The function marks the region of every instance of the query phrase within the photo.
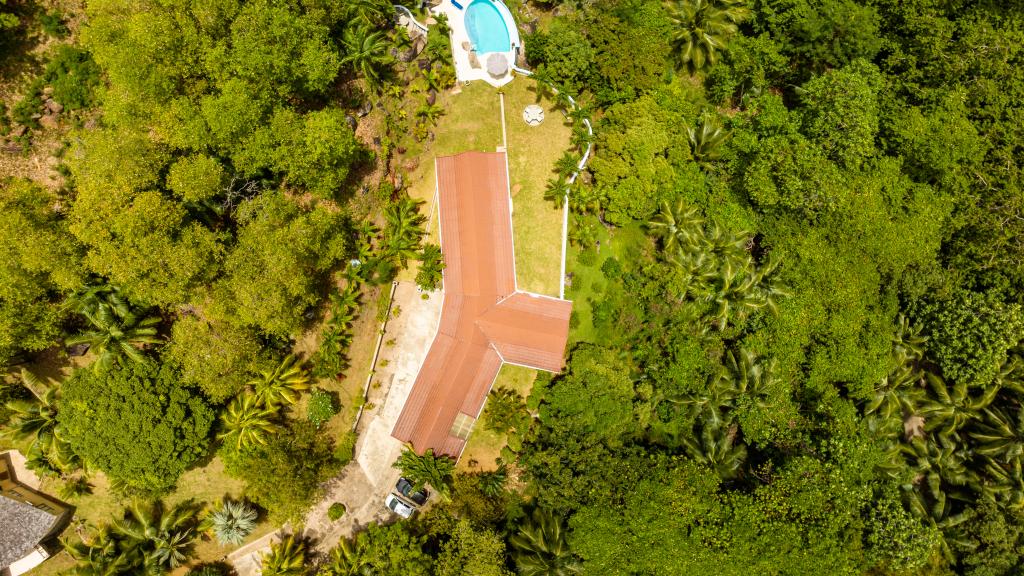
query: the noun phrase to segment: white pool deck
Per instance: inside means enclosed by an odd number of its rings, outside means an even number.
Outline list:
[[[501,0],[455,0],[462,8],[457,7],[452,0],[443,0],[441,4],[431,9],[432,13],[447,15],[457,80],[463,82],[481,80],[498,88],[511,82],[514,76],[512,69],[522,45],[518,29],[510,11]],[[475,66],[471,58],[471,51],[464,48],[472,45],[465,23],[466,10],[473,1],[485,1],[494,3],[504,20],[509,33],[512,50],[503,53],[509,65],[505,74],[499,77],[492,76],[487,70],[487,59],[493,52],[476,54],[477,61]]]

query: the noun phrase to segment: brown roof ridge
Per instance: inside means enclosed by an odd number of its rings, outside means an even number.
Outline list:
[[[453,431],[459,412],[475,420],[481,411],[502,363],[510,363],[558,373],[563,367],[572,301],[521,290],[516,281],[507,160],[504,152],[471,152],[436,158],[440,237],[444,261],[442,313],[436,333],[391,435],[410,444],[420,453],[432,448],[435,453],[459,457],[469,430]]]

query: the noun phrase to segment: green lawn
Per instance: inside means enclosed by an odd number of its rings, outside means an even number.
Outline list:
[[[496,469],[496,458],[500,456],[502,448],[506,445],[507,439],[506,435],[487,430],[484,425],[484,419],[480,418],[474,427],[458,465],[458,471],[484,471]],[[537,370],[514,365],[504,364],[494,382],[493,388],[506,387],[516,390],[525,398],[529,395],[537,375]]]
[[[561,212],[543,200],[545,184],[552,175],[554,163],[568,147],[571,131],[561,113],[545,100],[546,121],[538,127],[530,127],[521,120],[521,112],[526,105],[537,102],[533,80],[518,78],[502,89],[505,97],[507,148],[512,199],[517,282],[521,289],[554,296],[558,296],[561,249]],[[426,141],[411,146],[404,154],[409,195],[424,201],[423,210],[429,219],[428,241],[438,243],[434,157],[472,150],[493,151],[502,145],[501,109],[498,90],[481,81],[462,87],[461,93],[440,95],[438,102],[446,111],[436,126],[434,142]],[[415,267],[400,274],[400,280],[411,280],[415,275]]]
[[[583,341],[597,343],[601,341],[593,326],[592,319],[592,300],[601,296],[605,282],[601,267],[607,258],[614,257],[622,261],[631,258],[640,245],[646,240],[643,230],[636,224],[614,229],[613,233],[594,220],[601,247],[592,266],[579,263],[581,250],[579,246],[570,246],[567,255],[567,274],[572,274],[571,285],[566,287],[566,298],[573,300],[573,312],[577,323],[570,331],[570,349],[574,343]]]
[[[510,185],[512,194],[516,273],[518,287],[523,290],[554,296],[559,296],[562,231],[562,211],[543,199],[547,181],[554,176],[554,164],[570,145],[571,128],[562,113],[547,100],[539,102],[545,110],[545,120],[540,126],[531,127],[522,120],[522,111],[529,104],[538,103],[534,80],[527,78],[518,78],[505,87],[505,108]]]

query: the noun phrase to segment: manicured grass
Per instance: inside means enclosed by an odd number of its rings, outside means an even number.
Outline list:
[[[486,151],[495,151],[502,143],[500,105],[497,91],[486,83],[478,82],[463,87],[459,93],[453,95],[449,90],[438,95],[437,104],[445,110],[434,129],[434,139],[411,144],[404,155],[401,164],[410,197],[424,201],[420,211],[428,218],[426,242],[439,244],[438,214],[435,195],[436,187],[434,160],[437,156],[443,156],[471,150]],[[416,262],[411,262],[410,267],[399,274],[398,281],[412,281],[415,277],[418,267]]]
[[[191,469],[181,476],[174,491],[162,499],[169,506],[186,500],[215,507],[225,498],[240,499],[244,490],[244,482],[227,475],[220,457],[214,457],[202,466]],[[71,499],[69,503],[75,506],[75,518],[85,522],[88,526],[97,527],[120,518],[124,508],[130,504],[130,500],[120,497],[111,491],[107,478],[101,472],[91,475],[90,482],[93,486],[93,494]],[[219,560],[235,548],[222,547],[213,539],[208,540],[198,539],[195,544],[192,564]],[[29,573],[35,576],[47,576],[60,573],[72,566],[73,562],[67,554],[60,553]],[[274,525],[262,518],[253,533],[246,539],[245,543],[252,541],[275,529]],[[41,488],[44,492],[56,495],[61,481],[53,479],[44,479]],[[76,538],[73,527],[64,531],[64,537],[71,539]]]
[[[570,245],[567,256],[567,274],[572,274],[571,285],[566,287],[566,298],[573,300],[574,327],[570,329],[569,349],[577,342],[601,343],[600,336],[593,327],[592,318],[592,303],[595,298],[600,298],[604,288],[605,278],[600,268],[608,258],[615,257],[622,262],[633,257],[638,248],[646,239],[643,230],[636,224],[610,230],[596,223],[597,237],[601,247],[593,265],[588,266],[578,262],[582,247]]]
[[[507,434],[498,433],[485,429],[483,417],[475,424],[457,468],[458,470],[468,472],[493,470],[497,468],[496,459],[500,456],[502,448],[507,444]],[[494,383],[493,388],[506,387],[516,390],[525,398],[529,395],[537,375],[537,370],[513,365],[505,364],[501,369]]]
[[[554,163],[569,146],[570,130],[563,115],[547,100],[540,102],[546,111],[546,121],[537,127],[530,127],[521,120],[521,112],[526,105],[538,102],[533,80],[518,78],[504,88],[510,184],[513,204],[513,224],[516,247],[516,275],[520,289],[554,296],[558,296],[561,249],[561,211],[542,199],[546,182],[553,174]],[[463,87],[461,93],[440,95],[438,102],[446,111],[436,126],[434,141],[418,143],[406,150],[406,179],[410,196],[424,201],[423,210],[428,217],[428,242],[439,243],[434,158],[470,150],[493,151],[502,145],[501,117],[498,90],[482,82]],[[399,280],[413,280],[416,271],[415,266],[399,275]]]
[[[548,100],[537,101],[536,81],[521,76],[504,88],[508,162],[513,211],[516,275],[519,289],[553,296],[559,295],[561,261],[562,211],[543,198],[547,181],[555,176],[554,169],[555,162],[570,146],[571,127],[561,111]],[[522,111],[527,105],[538,103],[545,109],[545,120],[538,126],[529,126],[522,119]]]

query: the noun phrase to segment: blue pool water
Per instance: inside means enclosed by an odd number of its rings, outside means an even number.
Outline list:
[[[511,48],[510,35],[499,9],[492,0],[474,0],[465,11],[465,24],[470,40],[476,49],[477,53],[498,52],[508,52]]]

